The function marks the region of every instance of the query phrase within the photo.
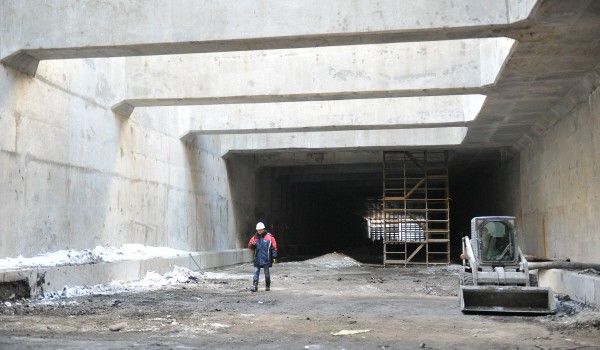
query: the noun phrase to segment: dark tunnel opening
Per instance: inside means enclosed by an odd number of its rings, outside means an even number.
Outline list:
[[[383,245],[381,240],[370,235],[370,218],[374,211],[381,211],[383,184],[381,163],[373,162],[369,163],[332,165],[328,164],[262,168],[271,175],[268,176],[271,204],[269,219],[277,237],[283,260],[299,260],[336,252],[345,254],[363,263],[383,264]],[[482,151],[489,155],[485,163],[467,164],[462,158],[468,158],[468,152],[454,154],[455,162],[449,166],[449,228],[450,234],[449,257],[450,263],[460,263],[461,237],[470,234],[470,221],[473,216],[494,215],[514,215],[514,213],[499,210],[497,206],[491,204],[488,197],[486,202],[480,197],[484,194],[489,194],[490,190],[481,190],[494,186],[493,181],[490,177],[498,168],[499,151],[491,149]]]
[[[292,188],[296,216],[292,219],[293,226],[298,230],[292,230],[292,234],[299,235],[304,241],[292,247],[296,257],[317,256],[333,252],[343,253],[363,262],[378,262],[381,258],[381,244],[377,241],[372,241],[369,237],[367,217],[370,210],[376,209],[381,196],[381,187],[372,185],[380,181],[375,180],[361,186],[328,182],[305,184],[295,184]]]

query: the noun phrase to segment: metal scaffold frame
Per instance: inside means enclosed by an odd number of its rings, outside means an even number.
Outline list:
[[[448,151],[388,151],[383,153],[383,201],[382,205],[383,217],[383,262],[384,266],[391,264],[450,264],[450,230],[448,176]]]

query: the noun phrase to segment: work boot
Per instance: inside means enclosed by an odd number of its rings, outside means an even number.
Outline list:
[[[270,291],[270,287],[271,283],[270,279],[267,279],[266,282],[266,291]]]
[[[258,288],[258,280],[254,280],[253,283],[253,285],[250,290],[253,292],[257,292]]]

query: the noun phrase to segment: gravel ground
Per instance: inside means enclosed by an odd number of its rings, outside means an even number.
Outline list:
[[[258,293],[249,292],[252,269],[250,264],[188,274],[187,281],[164,286],[125,289],[115,294],[91,294],[72,297],[49,296],[38,300],[24,300],[0,304],[0,349],[314,349],[600,349],[600,312],[569,300],[567,296],[559,296],[557,314],[541,316],[487,315],[465,315],[460,312],[458,297],[458,277],[460,266],[407,267],[397,266],[384,268],[380,265],[363,264],[343,254],[334,253],[304,261],[278,263],[272,268],[273,290],[266,292],[262,280]]]

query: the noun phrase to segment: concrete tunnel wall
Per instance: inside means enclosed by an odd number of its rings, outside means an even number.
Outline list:
[[[476,176],[458,180],[459,184],[451,189],[453,230],[460,230],[460,235],[453,234],[453,239],[469,234],[468,220],[474,216],[497,215],[509,215],[517,217],[520,244],[525,253],[543,257],[563,259],[568,258],[577,262],[600,263],[600,256],[596,253],[600,247],[600,217],[597,212],[600,207],[600,89],[595,89],[584,103],[579,104],[567,115],[515,156],[493,164]]]
[[[271,198],[268,177],[262,176],[258,184],[252,158],[223,161],[217,136],[198,136],[185,143],[179,141],[178,115],[158,116],[139,109],[128,119],[117,118],[110,109],[110,101],[119,88],[111,85],[114,80],[121,81],[127,73],[119,60],[88,59],[69,61],[43,61],[35,79],[3,67],[0,77],[0,150],[1,164],[0,257],[28,256],[63,249],[84,249],[96,246],[136,243],[195,251],[242,249],[256,219],[264,220],[274,225],[284,225],[290,218],[289,210],[281,206],[290,204],[283,198]],[[598,119],[600,100],[598,89],[567,116],[514,157],[469,180],[470,185],[453,193],[453,222],[479,215],[514,215],[518,217],[522,243],[526,252],[551,257],[568,257],[578,261],[599,262],[595,249],[600,246],[600,237],[594,228],[599,226],[596,211],[599,206],[598,173],[600,128]]]
[[[600,226],[600,216],[598,212],[600,205],[600,89],[596,88],[585,101],[574,108],[568,116],[557,123],[521,153],[520,162],[521,201],[522,207],[523,231],[528,233],[526,243],[537,254],[555,258],[569,258],[574,261],[600,263],[600,234],[598,230]]]
[[[583,102],[578,105],[562,119],[537,138],[510,161],[494,166],[488,176],[482,176],[459,198],[479,201],[483,207],[469,207],[466,211],[470,217],[490,212],[516,216],[518,221],[519,240],[524,253],[544,257],[560,259],[568,258],[572,261],[598,264],[600,259],[597,252],[600,247],[600,218],[598,214],[600,201],[600,90],[596,87]],[[600,305],[600,280],[595,275],[560,269],[538,270],[541,285],[549,287],[556,293],[568,295],[574,300],[587,304]],[[492,200],[485,200],[485,194],[489,193],[489,189],[494,189]],[[458,203],[453,199],[455,212]]]
[[[513,154],[505,149],[498,149],[498,158],[479,172],[460,179],[451,179],[451,225],[453,243],[451,259],[456,260],[460,247],[458,243],[461,237],[470,234],[470,219],[475,216],[502,215],[516,216],[520,244],[524,253],[549,258],[569,258],[573,261],[595,263],[600,262],[596,252],[600,245],[600,236],[596,228],[600,226],[597,210],[600,206],[600,96],[600,89],[595,89],[584,103],[578,105],[561,120],[519,152]],[[274,183],[275,177],[261,176],[263,204],[268,204],[267,212],[272,214],[272,220],[286,223],[275,233],[284,233],[291,228],[284,226],[294,224],[294,216],[310,217],[305,212],[306,206],[314,205],[302,200],[302,196],[297,196],[298,203],[290,203],[282,197],[289,197],[289,189],[285,183]],[[310,224],[291,233],[287,238],[293,246],[300,244],[304,233],[310,231]],[[280,182],[286,181],[279,177]]]
[[[255,221],[254,165],[248,162],[227,163],[222,157],[218,137],[202,135],[183,143],[179,138],[178,116],[149,114],[140,109],[128,119],[116,117],[111,110],[111,101],[121,88],[119,82],[128,75],[122,60],[101,60],[43,61],[35,78],[0,66],[0,209],[0,258],[21,256],[28,257],[43,253],[67,249],[91,249],[98,245],[117,246],[127,243],[138,243],[150,246],[165,246],[186,251],[221,251],[244,248],[246,238],[243,234]]]

